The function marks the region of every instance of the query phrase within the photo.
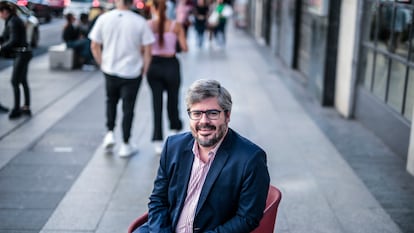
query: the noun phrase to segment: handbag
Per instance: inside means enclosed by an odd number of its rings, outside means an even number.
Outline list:
[[[213,11],[210,15],[207,20],[209,26],[216,26],[218,25],[220,16],[218,12],[217,11]]]
[[[222,15],[227,18],[232,16],[233,14],[233,10],[231,6],[227,4],[226,4],[223,9],[222,11]]]

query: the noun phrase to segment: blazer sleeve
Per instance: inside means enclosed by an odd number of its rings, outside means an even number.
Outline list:
[[[168,195],[168,184],[169,182],[167,174],[167,166],[165,148],[161,155],[160,162],[156,177],[154,183],[154,187],[152,193],[150,197],[150,201],[148,205],[149,209],[149,218],[148,222],[149,232],[166,233],[170,233],[175,232],[172,230],[171,221],[169,216]]]

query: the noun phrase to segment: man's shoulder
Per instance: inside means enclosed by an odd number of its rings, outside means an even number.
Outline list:
[[[232,147],[235,149],[252,150],[263,150],[261,147],[249,139],[243,136],[234,130],[229,128],[229,131],[225,141],[224,142],[223,141],[224,145]]]
[[[170,141],[175,143],[175,144],[179,143],[184,144],[191,142],[195,141],[194,140],[193,136],[192,136],[191,132],[185,132],[177,134],[176,134],[169,137]]]

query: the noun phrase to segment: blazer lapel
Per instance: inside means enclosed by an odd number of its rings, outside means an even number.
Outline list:
[[[180,190],[180,193],[178,195],[179,200],[177,200],[179,203],[179,209],[178,213],[181,213],[185,200],[187,193],[188,185],[191,174],[192,166],[194,158],[194,156],[192,152],[192,146],[194,142],[194,140],[192,140],[190,144],[182,153],[183,153],[180,157],[180,166],[177,170],[178,174],[177,176],[179,183],[177,183],[177,190]],[[177,226],[176,225],[178,221],[179,215],[174,217],[173,221],[172,219],[173,226]]]
[[[231,140],[230,140],[232,133],[232,132],[229,127],[229,130],[226,136],[216,154],[213,162],[208,173],[201,192],[197,206],[196,212],[195,215],[197,216],[201,208],[206,200],[209,193],[214,183],[227,161],[229,157],[229,153],[227,152],[227,148]]]

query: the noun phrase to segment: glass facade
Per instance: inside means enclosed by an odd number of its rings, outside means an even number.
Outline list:
[[[414,101],[414,73],[413,36],[413,15],[414,5],[413,1],[389,0],[368,0],[364,2],[364,23],[362,32],[361,69],[361,85],[389,107],[409,121],[411,121],[412,112]]]

